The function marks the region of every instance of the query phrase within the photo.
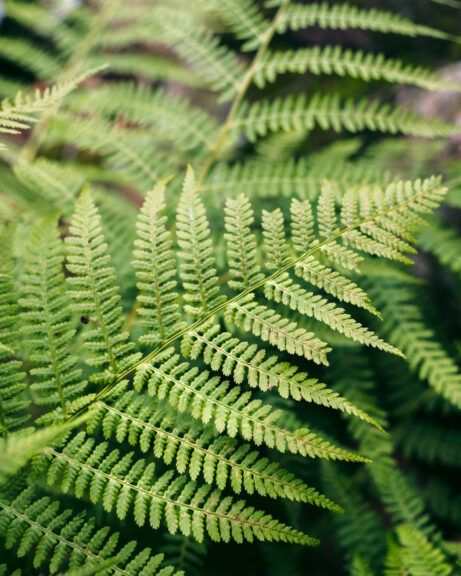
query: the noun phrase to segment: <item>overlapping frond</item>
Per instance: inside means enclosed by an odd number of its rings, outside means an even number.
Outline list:
[[[292,280],[287,273],[276,280],[265,283],[265,296],[270,300],[281,303],[302,314],[316,319],[349,338],[362,344],[380,349],[398,355],[402,355],[398,349],[383,340],[373,332],[356,321],[342,308],[318,294],[307,291]]]
[[[100,216],[88,189],[84,189],[78,200],[70,228],[71,235],[66,238],[67,252],[67,267],[71,275],[68,279],[69,284],[72,289],[69,293],[74,302],[72,308],[81,315],[81,321],[86,327],[82,335],[84,344],[91,354],[87,361],[89,365],[104,369],[104,379],[116,378],[133,360],[133,344],[129,340],[129,334],[123,330],[123,319],[119,291],[115,281],[114,271],[110,264],[110,258],[107,253],[107,245],[102,234]]]
[[[157,39],[170,46],[204,78],[212,89],[220,93],[221,99],[225,101],[233,98],[238,91],[245,69],[238,59],[236,54],[224,46],[204,27],[198,21],[191,18],[189,14],[178,14],[177,10],[160,7],[154,11],[154,29],[157,34]]]
[[[274,387],[283,398],[291,397],[296,400],[303,400],[336,409],[351,414],[376,425],[375,421],[366,414],[336,392],[328,388],[315,378],[310,378],[307,373],[302,371],[294,364],[283,362],[275,355],[267,356],[266,350],[233,336],[230,332],[224,332],[218,324],[207,325],[203,324],[199,328],[189,331],[182,341],[182,352],[185,356],[195,359],[200,357],[215,371],[221,371],[226,376],[232,376],[234,381],[238,384],[247,383],[250,387],[257,388],[263,391],[271,391]]]
[[[72,145],[95,154],[100,155],[107,159],[107,167],[104,178],[117,184],[121,182],[130,182],[143,191],[150,189],[162,177],[166,175],[163,171],[169,166],[169,162],[164,152],[154,149],[146,131],[133,129],[128,131],[101,117],[88,119],[83,117],[77,117],[68,113],[62,113],[52,119],[50,131],[50,140],[54,143],[72,143]],[[154,156],[161,168],[157,168],[152,162]],[[114,171],[113,176],[110,171]]]
[[[204,315],[222,302],[224,297],[220,293],[218,279],[216,272],[216,266],[209,226],[206,215],[206,211],[198,192],[193,171],[189,168],[184,182],[183,191],[177,208],[177,235],[180,251],[178,255],[181,260],[180,269],[180,275],[185,291],[184,299],[186,303],[185,311],[195,317]]]
[[[176,276],[177,268],[175,257],[172,248],[172,239],[166,227],[167,218],[164,214],[165,208],[165,183],[163,182],[153,188],[148,194],[139,215],[137,223],[137,238],[135,242],[134,259],[133,263],[138,281],[138,313],[140,317],[140,324],[147,332],[140,337],[140,341],[154,346],[163,343],[181,327],[181,321],[178,300]]]
[[[427,463],[436,463],[444,466],[456,468],[461,466],[461,433],[455,427],[443,426],[438,426],[429,419],[421,418],[416,421],[413,420],[403,425],[397,437],[398,444],[403,454],[407,457],[411,457]]]
[[[381,279],[373,285],[373,293],[382,310],[384,318],[383,329],[390,341],[400,348],[407,356],[410,367],[420,375],[421,379],[426,380],[435,391],[455,406],[461,407],[461,374],[454,360],[447,352],[439,341],[434,337],[434,333],[427,325],[420,307],[415,302],[415,293],[411,288],[391,279]]]
[[[458,237],[453,229],[445,225],[438,219],[431,219],[430,225],[421,231],[421,233],[418,237],[418,244],[423,250],[434,254],[442,265],[446,266],[456,274],[461,274],[461,238]]]
[[[93,518],[89,518],[84,512],[77,513],[70,508],[60,509],[59,503],[48,496],[41,496],[35,487],[30,487],[15,495],[3,495],[0,501],[0,531],[5,540],[7,550],[15,547],[20,558],[30,553],[35,569],[44,568],[53,575],[67,565],[71,570],[80,567],[85,568],[101,566],[96,573],[102,575],[116,574],[122,576],[141,572],[147,576],[181,576],[180,572],[175,572],[173,568],[162,566],[163,555],[153,555],[149,547],[137,552],[135,540],[123,546],[118,545],[119,534],[106,527],[98,528]],[[105,567],[107,559],[112,557],[116,552],[117,558],[116,564],[110,568]]]
[[[51,107],[60,101],[80,84],[84,79],[99,71],[98,70],[92,70],[72,80],[65,83],[47,88],[42,92],[37,89],[33,95],[24,96],[22,93],[18,93],[13,101],[5,100],[1,103],[0,114],[0,132],[5,133],[16,134],[24,130],[29,129],[31,124],[37,121],[38,114]]]
[[[225,208],[225,224],[226,230],[224,237],[227,242],[227,255],[230,277],[228,284],[231,288],[238,291],[245,290],[262,279],[261,269],[257,260],[257,242],[255,237],[250,228],[254,221],[253,209],[248,199],[242,194],[235,199],[228,199]]]
[[[356,6],[345,4],[335,4],[331,5],[325,3],[314,3],[307,6],[294,3],[286,9],[277,23],[277,29],[281,34],[288,29],[295,30],[315,26],[333,29],[347,29],[354,28],[385,33],[399,34],[410,37],[423,36],[445,39],[449,38],[448,34],[424,25],[417,24],[397,14],[368,8],[362,9]],[[274,5],[280,4],[281,0],[269,0],[269,4]]]
[[[191,106],[187,100],[170,94],[163,90],[153,90],[141,85],[117,83],[106,85],[97,90],[92,90],[88,93],[77,94],[71,102],[72,107],[102,114],[108,118],[116,118],[121,121],[135,125],[155,128],[157,138],[159,133],[168,141],[172,141],[182,150],[197,149],[210,150],[213,145],[217,130],[216,122],[204,111]]]
[[[438,91],[461,91],[461,86],[447,81],[440,77],[431,70],[406,64],[399,60],[389,59],[383,54],[376,54],[344,49],[338,45],[331,45],[324,47],[317,47],[271,53],[266,52],[264,59],[260,64],[255,75],[255,83],[262,89],[267,82],[274,82],[280,74],[290,73],[303,74],[307,72],[317,75],[331,75],[348,76],[361,79],[368,82],[374,80],[384,80],[391,83],[415,85],[424,89]]]
[[[179,418],[174,410],[168,409],[156,400],[133,392],[125,393],[114,403],[109,404],[103,401],[96,401],[88,422],[88,429],[93,432],[100,422],[105,438],[115,437],[121,444],[125,439],[132,445],[139,445],[142,451],[146,453],[152,451],[155,457],[162,460],[168,465],[174,463],[178,474],[188,474],[193,481],[201,477],[210,485],[215,484],[223,491],[228,484],[237,495],[244,491],[250,494],[256,493],[273,498],[282,497],[297,501],[306,502],[337,511],[336,505],[277,464],[262,456],[248,444],[240,444],[233,438],[216,434],[209,428],[205,428],[183,415]]]
[[[305,158],[298,160],[290,158],[282,162],[272,162],[251,160],[243,163],[237,163],[231,166],[222,164],[212,173],[202,186],[202,190],[206,193],[216,193],[233,196],[243,193],[251,199],[255,198],[274,197],[281,195],[291,197],[293,194],[302,199],[315,200],[325,178],[338,183],[345,189],[358,184],[387,184],[389,180],[385,173],[379,174],[373,169],[361,163],[352,164],[335,158],[329,159],[327,155],[327,161],[311,161]]]
[[[25,395],[27,387],[25,381],[25,374],[22,370],[21,361],[18,356],[20,339],[17,318],[18,308],[16,303],[13,279],[13,262],[10,255],[11,245],[3,233],[0,237],[0,436],[6,436],[11,431],[21,428],[28,421],[29,416],[23,412],[30,402]]]
[[[46,219],[35,226],[25,259],[25,268],[21,284],[21,316],[22,322],[21,333],[29,352],[29,359],[34,364],[29,373],[33,376],[31,387],[35,403],[55,409],[53,417],[59,419],[66,415],[72,401],[83,395],[86,385],[81,369],[77,365],[77,360],[71,351],[75,333],[71,323],[69,312],[70,301],[66,294],[63,270],[64,252],[55,219]],[[52,417],[47,413],[46,418]]]
[[[257,49],[265,39],[265,35],[271,23],[266,21],[258,7],[250,0],[227,0],[219,1],[213,0],[210,2],[203,2],[208,7],[212,7],[236,35],[240,39],[245,41],[242,47],[243,51],[251,51]]]
[[[281,351],[286,351],[290,354],[301,356],[317,363],[328,364],[327,355],[330,350],[327,343],[316,337],[314,333],[300,327],[298,323],[283,316],[274,310],[256,301],[252,293],[244,298],[229,305],[226,310],[225,318],[227,322],[257,336],[276,347]]]
[[[451,567],[448,563],[445,555],[439,547],[429,540],[420,532],[416,529],[406,524],[402,524],[397,529],[397,533],[399,541],[399,545],[391,544],[386,564],[386,576],[397,576],[403,573],[413,576],[422,576],[430,574],[436,576],[449,576],[453,572]]]
[[[381,103],[377,100],[371,102],[367,99],[356,101],[352,99],[343,100],[339,94],[317,94],[309,99],[304,95],[258,101],[250,106],[243,106],[232,126],[242,131],[250,141],[254,141],[259,137],[269,133],[281,131],[288,132],[306,129],[310,130],[316,127],[325,130],[331,129],[337,132],[344,130],[355,133],[367,130],[394,134],[399,133],[430,138],[448,136],[458,132],[459,128],[437,119],[426,119],[409,110],[405,110]]]
[[[62,489],[66,491],[73,487],[78,498],[88,493],[93,504],[101,501],[106,512],[115,509],[119,519],[124,519],[131,510],[136,523],[141,526],[147,522],[156,530],[164,520],[170,533],[180,532],[186,536],[191,535],[201,543],[206,532],[213,541],[228,541],[232,539],[237,542],[260,540],[279,541],[311,545],[316,544],[316,540],[276,520],[269,515],[246,505],[244,501],[235,501],[230,497],[225,497],[218,491],[212,491],[208,485],[199,486],[182,476],[175,477],[171,469],[159,477],[155,476],[154,463],[148,463],[143,459],[135,460],[132,453],[121,454],[118,449],[110,450],[107,443],[96,444],[94,439],[86,437],[84,433],[79,433],[62,450],[48,449],[45,453],[51,459],[47,475],[48,481],[52,484],[62,479]]]
[[[359,554],[374,570],[384,551],[384,543],[382,539],[382,520],[376,512],[370,505],[359,490],[353,489],[351,480],[331,467],[329,463],[322,463],[322,472],[327,490],[333,494],[345,511],[344,515],[335,517],[334,521],[337,526],[339,541],[348,558],[352,560],[353,556]]]
[[[219,433],[226,431],[230,437],[235,437],[239,432],[245,440],[252,441],[257,445],[265,444],[282,452],[288,451],[294,454],[298,454],[331,459],[362,460],[360,456],[332,445],[307,429],[291,431],[278,426],[277,422],[281,415],[281,410],[273,410],[271,406],[258,399],[252,399],[250,392],[241,393],[239,388],[231,387],[227,381],[220,381],[218,376],[210,377],[208,371],[201,372],[196,368],[185,362],[170,348],[157,356],[154,362],[145,363],[140,366],[134,380],[135,389],[140,390],[146,386],[149,394],[160,399],[167,398],[170,404],[181,412],[188,412],[195,418],[206,424],[212,422]]]

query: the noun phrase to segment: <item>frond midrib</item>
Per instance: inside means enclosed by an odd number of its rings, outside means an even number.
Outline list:
[[[256,527],[264,531],[266,527],[258,522],[253,522],[249,520],[239,519],[233,516],[204,508],[200,508],[165,496],[161,496],[152,491],[147,490],[141,486],[138,486],[129,482],[124,478],[107,473],[66,455],[51,448],[47,448],[44,452],[58,459],[60,458],[82,469],[104,478],[110,482],[116,482],[129,489],[143,494],[153,499],[160,500],[166,504],[170,504],[179,508],[185,508],[193,512],[209,516],[227,520],[232,523],[244,524],[251,527]],[[286,526],[283,528],[269,526],[267,530],[278,532],[279,534],[286,535],[292,539],[294,534],[290,533],[290,528]],[[310,537],[305,534],[299,533],[302,538],[305,539],[305,543],[317,543],[316,539]]]
[[[171,438],[181,444],[186,445],[192,449],[203,454],[209,455],[232,468],[238,469],[253,476],[257,476],[265,480],[269,480],[275,484],[279,484],[284,487],[287,486],[295,492],[299,492],[300,487],[292,483],[280,479],[275,476],[265,474],[249,467],[243,466],[242,464],[225,457],[218,453],[213,451],[190,440],[183,436],[179,436],[165,429],[154,425],[149,422],[136,417],[126,412],[123,412],[101,401],[97,401],[96,405],[101,407],[108,412],[115,414],[124,420],[129,420],[140,427],[153,430],[163,436]],[[306,497],[306,487],[302,487],[301,501]]]
[[[36,531],[41,532],[48,536],[52,540],[57,540],[80,553],[85,557],[90,557],[99,562],[101,559],[100,555],[92,553],[87,547],[78,546],[78,544],[51,530],[48,527],[44,526],[38,522],[33,520],[23,513],[20,512],[10,505],[5,504],[4,502],[0,501],[0,507],[8,513],[25,522],[35,529]],[[124,576],[132,576],[131,572],[122,569],[116,566],[111,569],[115,570],[117,574]]]

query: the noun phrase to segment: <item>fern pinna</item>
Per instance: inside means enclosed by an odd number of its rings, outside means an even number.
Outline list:
[[[432,254],[430,264],[448,275],[447,292],[459,284],[455,233],[437,209],[442,202],[461,206],[456,180],[445,185],[441,177],[389,165],[384,135],[401,135],[391,144],[415,155],[422,143],[407,145],[403,137],[451,138],[460,128],[446,120],[425,117],[376,97],[376,86],[404,84],[431,91],[460,92],[460,85],[427,69],[375,51],[347,48],[331,41],[305,45],[302,29],[361,31],[448,45],[459,37],[387,11],[336,3],[299,3],[283,0],[140,1],[133,4],[100,0],[75,6],[8,0],[0,44],[0,59],[8,63],[0,77],[0,91],[5,100],[0,110],[2,188],[0,192],[0,534],[4,540],[0,574],[214,574],[218,557],[222,573],[301,574],[311,562],[320,574],[454,574],[461,505],[449,502],[459,457],[456,415],[460,405],[459,349],[450,343],[451,323],[431,323],[430,284],[407,266],[420,257],[417,246]],[[247,568],[237,553],[224,567],[220,556],[243,542],[253,542]],[[319,543],[336,551],[319,559],[306,549]],[[441,469],[428,480],[425,470],[435,462]],[[333,143],[333,132],[356,135]],[[377,144],[370,146],[369,132],[376,132]],[[347,76],[360,88],[348,90]],[[25,96],[32,82],[41,88]]]

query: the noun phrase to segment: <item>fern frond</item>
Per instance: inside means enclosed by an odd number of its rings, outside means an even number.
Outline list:
[[[42,451],[44,448],[53,444],[61,437],[71,429],[82,424],[87,419],[87,413],[76,419],[66,422],[36,430],[32,428],[27,429],[11,434],[6,438],[0,438],[0,481],[3,485],[8,481],[36,454]]]
[[[453,229],[444,225],[439,219],[433,218],[429,226],[421,231],[421,233],[418,237],[418,244],[423,250],[434,254],[442,265],[446,266],[455,273],[461,275],[461,238],[458,237]]]
[[[43,208],[50,213],[62,213],[67,217],[72,214],[77,193],[82,187],[84,181],[81,174],[75,170],[44,158],[40,158],[33,162],[23,163],[17,164],[14,168],[16,176],[22,185],[30,192],[34,199],[40,199],[41,208]]]
[[[170,164],[164,153],[160,151],[155,152],[148,146],[149,139],[147,134],[134,129],[128,130],[118,127],[113,123],[108,122],[101,118],[81,118],[62,112],[52,120],[50,128],[50,139],[53,144],[70,143],[74,146],[106,157],[109,170],[105,171],[105,178],[110,179],[110,169],[117,171],[113,180],[118,185],[121,180],[136,186],[143,192],[153,187],[158,180],[167,175],[152,165],[153,156],[162,169],[167,169]]]
[[[303,93],[296,97],[290,96],[273,100],[258,101],[250,106],[242,106],[237,119],[233,122],[232,127],[243,131],[249,141],[254,141],[260,136],[264,136],[268,133],[281,131],[288,132],[304,129],[311,130],[317,126],[324,130],[332,129],[337,132],[344,130],[355,133],[367,130],[394,133],[400,132],[404,134],[429,138],[453,135],[459,132],[459,127],[447,124],[437,119],[428,120],[409,111],[383,104],[376,100],[372,102],[365,99],[356,102],[350,99],[343,102],[338,94],[314,95],[309,101]]]
[[[155,399],[129,392],[123,394],[112,406],[102,401],[97,401],[92,409],[87,428],[93,432],[100,422],[106,439],[115,435],[117,441],[121,443],[126,439],[132,445],[139,444],[143,452],[152,452],[156,458],[161,459],[169,466],[174,462],[178,474],[187,474],[195,481],[201,476],[210,485],[215,484],[223,491],[228,484],[237,495],[243,490],[249,494],[256,493],[273,498],[282,497],[297,501],[306,502],[334,510],[338,510],[335,504],[312,488],[307,487],[304,483],[275,463],[263,458],[247,444],[240,444],[234,439],[222,435],[217,438],[212,431],[198,425],[184,415],[179,419],[174,411],[164,409]]]
[[[47,9],[44,6],[37,4],[30,5],[26,2],[16,1],[8,4],[7,16],[8,18],[25,27],[32,33],[53,42],[57,46],[59,54],[59,60],[63,57],[67,57],[78,41],[78,37],[74,30],[63,22],[56,13]]]
[[[379,491],[388,512],[391,516],[394,525],[404,523],[419,531],[427,537],[433,537],[437,534],[435,526],[430,520],[423,500],[420,495],[400,469],[398,464],[392,456],[393,446],[389,439],[379,434],[371,434],[362,441],[362,449],[369,454],[373,453],[374,465],[369,471]]]
[[[25,72],[31,73],[38,78],[54,78],[60,69],[60,61],[52,55],[37,42],[2,35],[0,43],[0,55],[2,59],[14,64],[19,67]]]
[[[22,576],[22,572],[21,569],[14,570],[13,572],[9,571],[8,570],[8,565],[6,564],[1,564],[0,567],[0,575],[3,576]]]
[[[172,576],[175,569],[161,566],[163,555],[153,555],[149,548],[136,553],[136,542],[132,541],[119,549],[117,532],[111,532],[108,527],[97,528],[93,519],[69,509],[60,510],[59,502],[51,500],[49,496],[39,496],[35,487],[29,487],[15,497],[9,498],[3,496],[0,500],[0,532],[5,538],[5,545],[8,550],[17,546],[17,555],[21,558],[30,553],[35,569],[44,568],[52,575],[65,565],[71,568],[101,567],[96,573],[101,575],[114,574],[122,576],[128,576],[142,571],[147,576]],[[117,562],[112,568],[105,568],[107,559],[117,552]],[[178,571],[174,576],[182,576]]]
[[[226,230],[224,237],[227,243],[227,257],[231,279],[228,282],[229,287],[238,291],[244,290],[253,284],[257,283],[262,279],[262,275],[260,267],[257,261],[257,242],[250,228],[254,221],[253,210],[250,202],[242,193],[236,199],[227,199],[225,209],[225,226]]]
[[[379,282],[373,283],[373,293],[382,310],[384,318],[383,329],[388,335],[389,340],[397,346],[406,354],[411,369],[418,372],[422,380],[426,380],[435,391],[455,406],[461,407],[461,374],[455,362],[448,354],[434,337],[433,331],[429,329],[425,322],[422,312],[415,302],[414,292],[407,286],[389,279],[381,278]]]
[[[276,197],[280,194],[290,197],[294,194],[301,199],[315,200],[318,196],[318,191],[325,178],[339,183],[346,189],[357,184],[387,184],[389,180],[385,174],[377,174],[376,170],[359,163],[352,164],[342,161],[334,160],[330,162],[313,162],[303,158],[299,160],[290,158],[283,162],[264,162],[251,160],[241,164],[237,163],[231,166],[223,165],[219,166],[204,183],[201,188],[204,192],[214,193],[218,192],[226,196],[243,193],[252,198]]]
[[[430,420],[421,418],[418,421],[412,420],[401,425],[397,438],[398,445],[405,457],[410,458],[415,458],[422,462],[437,464],[449,467],[459,467],[461,464],[461,433],[455,428],[434,425],[436,424]]]
[[[296,264],[294,271],[297,276],[303,279],[310,284],[322,289],[336,298],[341,301],[353,304],[355,306],[362,308],[374,314],[378,315],[366,292],[355,283],[338,272],[320,263],[314,256],[310,256],[303,261]]]
[[[283,33],[288,29],[295,30],[315,26],[326,29],[348,29],[352,28],[375,31],[382,33],[398,34],[410,37],[424,36],[442,39],[449,39],[450,35],[435,29],[415,23],[397,14],[368,8],[363,9],[347,4],[339,4],[329,5],[325,2],[321,4],[315,3],[306,6],[299,4],[293,4],[286,9],[277,23],[278,32]],[[279,4],[281,0],[275,0],[274,4]]]
[[[230,387],[228,381],[220,382],[219,377],[211,377],[207,371],[202,372],[185,362],[181,362],[179,355],[174,354],[174,349],[168,349],[157,356],[154,362],[145,363],[140,366],[134,380],[135,389],[139,391],[146,385],[149,394],[160,399],[167,398],[170,404],[181,412],[188,412],[195,418],[206,424],[212,422],[219,433],[226,431],[230,437],[234,437],[240,432],[245,440],[252,441],[257,445],[265,444],[282,452],[287,450],[291,453],[323,458],[362,461],[362,458],[348,451],[334,446],[318,437],[307,429],[292,431],[286,430],[276,425],[282,413],[257,399],[251,400],[250,392],[241,393],[239,388]]]
[[[264,341],[268,342],[282,351],[301,356],[320,364],[328,364],[327,355],[331,350],[326,343],[315,336],[315,334],[300,327],[297,323],[282,316],[272,309],[260,304],[254,299],[255,295],[251,294],[229,305],[225,311],[225,321],[259,337]]]
[[[323,47],[317,46],[310,48],[271,53],[267,52],[256,73],[254,80],[258,87],[263,88],[267,82],[274,82],[278,75],[288,73],[304,74],[308,72],[317,75],[330,75],[349,76],[367,81],[382,80],[392,83],[415,85],[424,89],[436,91],[461,91],[461,86],[445,80],[430,70],[422,67],[415,67],[398,60],[386,58],[384,54],[375,54],[345,49],[338,45]]]
[[[390,566],[391,570],[387,570],[386,574],[390,576],[401,574],[403,570],[411,576],[424,576],[430,574],[434,576],[448,576],[452,573],[452,569],[448,563],[443,552],[429,540],[419,531],[406,524],[402,524],[396,529],[400,544],[400,548],[398,551],[399,565],[396,567],[393,561]],[[393,571],[394,567],[398,570]]]
[[[210,486],[199,486],[180,475],[175,478],[171,470],[156,479],[154,475],[154,465],[141,459],[133,462],[133,453],[121,455],[118,449],[109,451],[107,443],[95,444],[95,440],[81,433],[76,436],[60,451],[48,448],[45,452],[51,460],[46,477],[51,484],[62,478],[62,490],[68,490],[74,485],[76,497],[81,497],[88,491],[91,501],[95,503],[101,501],[106,512],[115,509],[119,519],[124,519],[131,508],[136,523],[141,526],[148,520],[151,527],[157,530],[164,519],[170,533],[180,532],[186,536],[192,535],[199,543],[203,540],[205,530],[213,541],[228,541],[232,539],[238,542],[258,540],[280,541],[308,545],[317,544],[316,540],[278,521],[266,514],[246,505],[244,501],[234,501],[229,497],[223,497],[219,491],[210,492]]]
[[[96,53],[89,56],[86,61],[90,67],[106,64],[107,68],[100,73],[103,74],[114,74],[136,78],[140,78],[154,82],[177,82],[192,88],[202,88],[203,82],[191,69],[179,62],[158,54],[140,52],[134,47],[124,52],[110,52]],[[117,32],[113,27],[110,33]],[[127,45],[122,47],[126,49]]]
[[[320,295],[309,292],[294,282],[287,273],[275,280],[267,282],[264,287],[265,296],[270,300],[283,303],[291,309],[296,310],[302,314],[316,319],[349,338],[359,343],[401,356],[402,354],[398,349],[384,341],[371,331],[352,318],[343,308],[337,307],[335,303],[329,301]]]
[[[49,417],[61,418],[66,416],[71,401],[81,396],[85,391],[86,383],[82,378],[82,371],[77,365],[77,360],[69,349],[75,336],[75,331],[72,326],[69,314],[69,300],[66,293],[63,270],[64,253],[55,219],[47,219],[36,225],[25,257],[24,274],[21,281],[22,288],[19,303],[22,309],[21,314],[22,322],[21,333],[30,352],[29,357],[35,366],[29,372],[35,379],[31,385],[35,403],[55,409],[52,414],[45,415],[45,419]]]
[[[164,198],[166,182],[161,182],[149,192],[138,217],[133,266],[136,270],[138,293],[137,299],[140,318],[140,324],[147,332],[140,337],[140,341],[154,346],[161,344],[184,326],[180,318],[176,281],[177,265],[172,249],[172,239],[166,228],[167,217],[163,213],[166,207]]]
[[[71,236],[66,238],[67,252],[67,267],[71,275],[67,280],[72,288],[70,294],[74,301],[72,308],[81,315],[82,322],[88,324],[88,329],[83,331],[83,343],[92,355],[87,361],[89,365],[105,369],[104,379],[112,379],[122,372],[134,359],[132,352],[134,345],[129,340],[129,334],[123,330],[123,319],[119,291],[115,283],[114,271],[110,264],[110,258],[107,253],[107,247],[102,234],[101,219],[88,189],[84,189],[78,200],[70,228]]]
[[[267,391],[275,387],[282,398],[291,397],[296,400],[303,400],[343,411],[376,425],[375,421],[362,411],[335,392],[314,378],[309,378],[307,373],[299,371],[298,367],[287,362],[281,362],[277,356],[273,355],[266,357],[266,351],[255,345],[232,336],[229,332],[223,332],[218,324],[206,325],[202,324],[199,328],[189,331],[182,341],[182,352],[184,356],[196,359],[201,356],[214,372],[220,370],[226,376],[232,376],[236,384],[241,384],[245,381],[252,387]]]
[[[17,315],[18,309],[15,298],[15,291],[13,281],[13,274],[14,270],[12,258],[10,256],[11,246],[3,233],[0,239],[0,436],[6,436],[9,432],[21,428],[29,420],[29,416],[23,412],[30,403],[25,395],[27,388],[25,381],[25,372],[21,371],[21,362],[18,357],[19,349],[19,332],[17,324]]]
[[[192,107],[186,99],[171,95],[163,90],[152,90],[141,85],[117,83],[116,85],[106,85],[96,90],[92,89],[89,93],[82,92],[74,97],[71,103],[72,107],[82,110],[89,110],[93,113],[99,113],[108,118],[119,118],[128,123],[146,127],[155,127],[157,134],[160,133],[166,140],[174,142],[181,150],[200,149],[211,150],[217,135],[217,126],[214,120],[203,110]]]
[[[353,484],[351,479],[343,475],[328,463],[322,463],[322,473],[325,483],[325,487],[338,499],[346,514],[334,518],[338,533],[338,541],[350,559],[358,553],[373,569],[382,555],[384,546],[382,521],[380,517],[364,498],[360,490]]]
[[[160,547],[160,551],[165,554],[168,562],[179,569],[183,569],[188,576],[202,576],[207,553],[207,546],[203,543],[199,543],[189,537],[185,537],[181,535],[176,535],[166,534],[164,537],[165,544]]]
[[[284,226],[284,218],[281,210],[278,208],[270,212],[263,209],[262,218],[262,228],[264,241],[265,259],[265,267],[271,270],[277,270],[284,266],[288,260],[288,246],[286,240]]]
[[[239,90],[241,80],[244,74],[244,68],[239,62],[236,54],[219,44],[218,40],[212,36],[208,30],[201,26],[199,22],[191,20],[186,13],[178,14],[176,10],[159,7],[154,12],[155,21],[154,28],[157,34],[157,39],[172,47],[196,72],[208,82],[210,88],[220,93],[221,100],[226,101],[232,99]]]
[[[177,231],[178,245],[181,250],[178,254],[181,260],[180,274],[186,293],[183,298],[187,304],[184,310],[193,317],[202,316],[223,302],[224,296],[219,294],[218,278],[216,274],[215,261],[212,246],[211,236],[204,206],[199,196],[194,174],[189,166],[184,182],[183,191],[177,209]]]
[[[255,4],[250,0],[226,0],[220,1],[212,0],[212,2],[206,2],[208,8],[210,6],[213,8],[236,35],[238,39],[245,40],[241,50],[250,51],[257,49],[264,41],[266,32],[270,25],[263,17]]]
[[[47,109],[59,102],[72,91],[84,80],[90,76],[97,73],[100,69],[93,69],[71,81],[47,88],[42,92],[37,89],[33,95],[23,96],[23,93],[18,93],[13,102],[5,100],[1,103],[0,114],[0,132],[6,133],[17,134],[22,130],[30,128],[30,125],[37,120],[37,115]]]
[[[359,554],[355,554],[352,560],[351,564],[349,568],[349,575],[352,576],[373,576],[373,575],[368,564]]]

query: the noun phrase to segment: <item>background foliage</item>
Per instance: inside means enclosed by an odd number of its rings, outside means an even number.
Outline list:
[[[446,575],[460,572],[461,498],[459,494],[461,378],[460,370],[461,173],[459,127],[461,115],[459,5],[456,1],[313,3],[309,2],[230,0],[103,2],[8,2],[3,3],[0,42],[1,133],[0,192],[0,401],[1,449],[0,574],[22,574],[77,573],[170,574],[183,569],[187,574]]]

